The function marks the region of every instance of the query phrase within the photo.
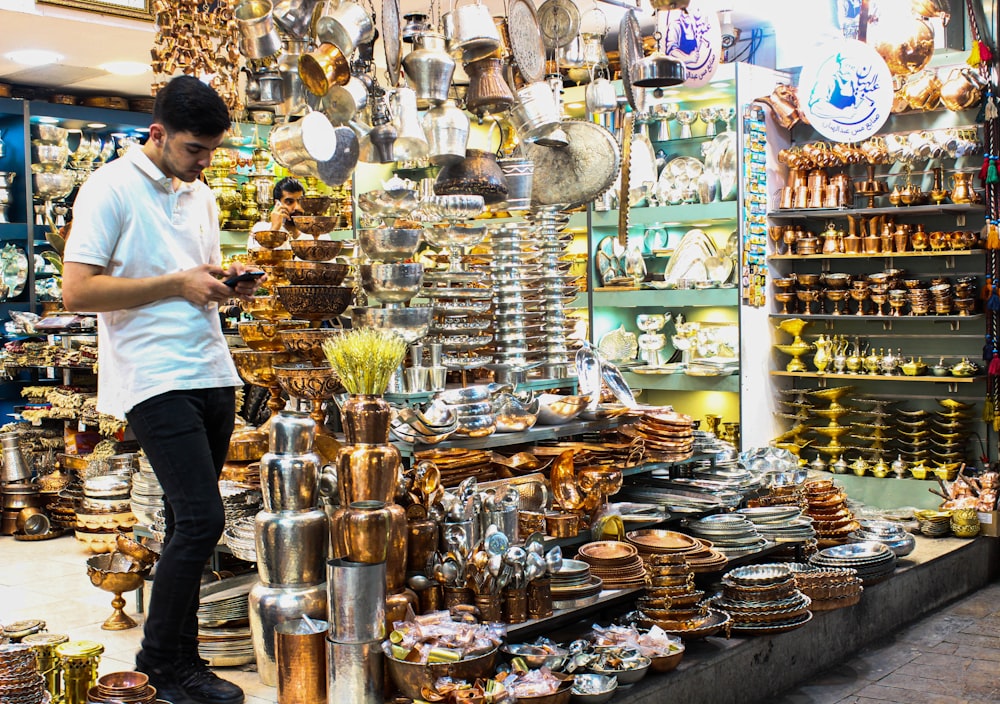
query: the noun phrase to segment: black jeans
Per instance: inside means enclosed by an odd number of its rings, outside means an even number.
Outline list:
[[[234,387],[171,391],[141,402],[128,412],[127,420],[164,490],[166,521],[166,541],[154,573],[153,590],[148,608],[140,657],[145,666],[173,665],[180,657],[197,655],[197,613],[201,580],[206,563],[210,559],[224,528],[225,516],[218,486],[218,478],[227,455],[229,440],[234,426],[235,408]]]

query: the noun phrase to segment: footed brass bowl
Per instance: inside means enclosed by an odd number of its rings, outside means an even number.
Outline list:
[[[238,323],[238,330],[242,339],[250,349],[258,351],[270,351],[277,352],[284,351],[285,347],[279,335],[281,330],[294,330],[308,327],[310,321],[289,319],[276,321],[262,320],[242,321]]]
[[[275,296],[255,296],[249,301],[241,301],[241,309],[255,319],[275,322],[281,320],[289,320],[292,316],[288,311]]]
[[[316,327],[323,321],[335,318],[345,311],[353,301],[354,291],[352,287],[344,287],[317,285],[294,285],[277,287],[278,297],[282,304],[297,318],[302,318],[312,321]]]
[[[95,555],[87,560],[88,575],[92,584],[103,590],[114,594],[112,605],[114,612],[102,625],[103,630],[123,630],[136,627],[138,624],[123,611],[126,603],[122,596],[123,592],[131,592],[142,586],[146,571],[112,571],[112,561],[116,553]]]
[[[316,237],[320,235],[328,233],[336,229],[341,222],[341,218],[332,216],[316,216],[306,215],[300,216],[296,215],[291,218],[295,226],[300,232]]]
[[[322,342],[343,333],[342,330],[330,328],[307,328],[305,329],[280,331],[279,335],[284,347],[296,357],[305,358],[317,366],[325,362],[325,357],[322,347]]]
[[[273,365],[286,363],[291,360],[291,355],[287,352],[258,351],[248,349],[244,350],[232,350],[231,354],[239,374],[244,381],[253,385],[269,387],[277,383],[276,376],[273,369]]]
[[[300,238],[291,241],[291,245],[292,251],[296,257],[302,260],[314,262],[327,261],[339,255],[344,248],[345,242],[338,240],[319,240],[315,239],[311,240]]]
[[[318,261],[292,261],[284,264],[282,268],[285,275],[293,285],[314,285],[339,286],[347,275],[349,268],[347,264]]]
[[[321,216],[326,215],[332,205],[333,199],[328,196],[305,196],[298,200],[306,216]]]
[[[310,363],[294,363],[274,366],[274,370],[279,384],[289,395],[297,398],[311,400],[326,400],[331,399],[341,386],[339,379],[336,374],[328,364],[315,366]]]
[[[255,240],[263,247],[269,249],[274,249],[279,247],[287,241],[289,236],[289,232],[282,230],[260,230],[252,233]]]

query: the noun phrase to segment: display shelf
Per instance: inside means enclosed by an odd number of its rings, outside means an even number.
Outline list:
[[[530,379],[516,385],[516,391],[535,391],[551,389],[569,389],[571,393],[575,393],[577,386],[577,377],[566,377],[557,379]],[[428,402],[439,392],[431,391],[410,393],[385,393],[384,398],[391,403],[405,404],[409,405]]]
[[[829,320],[834,321],[840,320],[847,321],[897,322],[898,321],[951,323],[967,321],[977,321],[985,317],[980,313],[965,315],[954,314],[950,315],[902,315],[898,316],[884,315],[858,315],[853,313],[829,314],[783,313],[771,313],[769,317],[775,319]]]
[[[0,98],[0,115],[12,115],[23,116],[25,111],[25,101],[9,98]]]
[[[134,130],[148,127],[152,122],[152,114],[146,113],[73,105],[66,105],[41,101],[29,101],[26,113],[31,117],[41,116],[59,118],[61,127],[91,131],[96,131],[88,127],[88,123],[104,123],[105,127],[100,128],[101,132]]]
[[[702,204],[698,203],[673,206],[639,207],[631,208],[629,215],[630,225],[644,225],[656,223],[683,221],[693,227],[701,223],[723,223],[735,221],[739,214],[738,204],[735,200]],[[605,211],[594,211],[592,218],[593,228],[618,228],[618,208]]]
[[[596,288],[591,295],[594,308],[601,307],[632,308],[641,307],[702,307],[735,306],[739,303],[739,290],[735,288],[693,289],[646,289],[640,290],[630,289]]]
[[[548,633],[560,627],[570,625],[582,619],[594,614],[625,605],[644,592],[643,587],[617,590],[603,590],[597,600],[592,604],[571,609],[564,609],[554,610],[553,615],[545,618],[529,620],[519,624],[512,624],[507,626],[507,637],[510,642],[514,642],[527,639],[528,634],[539,634]]]
[[[20,241],[26,241],[28,233],[28,225],[24,223],[0,223],[0,240],[9,241],[13,240]]]
[[[851,215],[933,215],[979,213],[984,212],[985,206],[980,202],[970,204],[943,204],[939,205],[895,206],[867,208],[829,208],[785,209],[769,212],[768,217],[775,220],[790,219],[832,218],[845,218]]]
[[[887,259],[921,257],[981,256],[985,253],[983,249],[971,249],[969,250],[912,251],[869,254],[849,254],[845,253],[805,255],[783,254],[771,254],[766,258],[770,261],[814,261],[830,259],[867,260],[878,258]]]
[[[946,377],[928,376],[883,375],[826,373],[814,372],[791,372],[779,370],[771,370],[770,375],[777,376],[824,379],[896,382],[940,383],[953,384],[961,384],[974,383],[985,380],[985,375],[980,375],[969,377],[958,377],[950,376]]]
[[[480,216],[473,218],[474,222],[488,225],[492,223],[517,223],[525,221],[524,217],[511,215],[496,217],[487,212]],[[570,218],[566,226],[567,229],[583,229],[587,227],[587,212],[585,211],[576,211],[569,213]]]
[[[691,376],[681,373],[655,375],[651,374],[636,374],[632,372],[624,371],[623,376],[630,387],[652,390],[685,391],[715,391],[731,393],[738,393],[740,389],[740,378],[738,374],[734,374],[715,376]]]
[[[455,448],[474,449],[485,449],[533,443],[591,432],[613,429],[622,423],[620,417],[590,421],[582,420],[575,420],[558,425],[548,426],[536,426],[525,431],[514,433],[499,433],[479,438],[463,438],[451,439],[435,445],[414,444],[398,441],[393,441],[403,455],[410,456],[415,452],[427,450]]]

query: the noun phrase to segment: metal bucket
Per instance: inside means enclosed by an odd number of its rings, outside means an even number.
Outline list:
[[[511,114],[516,131],[522,138],[532,142],[540,142],[550,135],[553,130],[558,128],[560,121],[559,109],[549,84],[544,82],[533,82],[525,85],[517,91],[517,101],[512,110]]]
[[[334,44],[345,56],[350,56],[360,46],[372,41],[375,35],[375,30],[371,15],[360,5],[349,0],[333,0],[327,3],[315,24],[315,36],[318,42]]]
[[[456,6],[446,17],[450,16],[451,35],[450,46],[452,51],[461,51],[464,63],[469,63],[489,56],[502,46],[498,30],[493,21],[488,7],[477,0],[469,4]]]
[[[533,161],[527,158],[508,157],[498,159],[498,163],[504,175],[504,179],[508,188],[508,197],[501,207],[507,210],[529,210],[531,205],[531,195],[534,167]]]
[[[345,85],[349,82],[351,75],[350,65],[346,54],[332,43],[323,43],[314,51],[300,56],[298,62],[298,71],[300,79],[307,90],[318,96],[325,95],[333,85]]]
[[[313,621],[312,625],[320,628],[317,633],[305,620],[300,619],[279,624],[275,629],[275,649],[278,680],[277,685],[277,704],[316,704],[325,700],[327,695],[327,670],[326,643],[328,624],[324,621]]]
[[[367,564],[335,559],[327,562],[329,593],[328,605],[331,637],[341,643],[357,643],[381,640],[385,635],[386,563]]]
[[[297,163],[309,161],[325,161],[333,156],[336,140],[333,126],[324,114],[313,111],[298,121],[282,124],[272,129],[269,135],[269,145],[274,161],[291,170]]]
[[[233,16],[237,23],[240,34],[239,48],[241,53],[249,59],[263,59],[276,55],[282,48],[281,40],[274,26],[272,15],[273,6],[271,0],[242,0],[233,11]]]
[[[273,7],[273,18],[276,25],[294,40],[305,40],[309,36],[316,0],[279,0]]]
[[[381,648],[381,642],[377,640],[364,643],[342,643],[328,638],[327,643],[328,671],[328,704],[382,704],[384,700],[384,654]]]
[[[263,683],[274,688],[278,682],[275,649],[275,630],[279,624],[302,618],[303,614],[317,620],[323,620],[327,609],[327,588],[325,583],[298,588],[292,587],[272,587],[258,583],[251,589],[249,597],[249,612],[251,633],[258,673]]]

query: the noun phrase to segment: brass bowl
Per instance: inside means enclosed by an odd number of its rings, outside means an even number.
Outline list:
[[[121,672],[115,672],[104,675],[99,678],[97,684],[101,694],[108,695],[118,694],[120,696],[125,693],[121,690],[129,690],[137,692],[142,692],[146,690],[149,682],[148,676],[144,673],[132,671],[123,671]]]
[[[286,352],[258,351],[248,349],[244,350],[232,350],[231,354],[239,375],[246,382],[254,385],[267,387],[277,385],[277,380],[272,366],[278,364],[283,364],[291,361],[291,354]]]
[[[299,203],[306,216],[324,216],[329,210],[333,202],[333,198],[328,196],[305,196],[299,199]]]
[[[431,688],[439,677],[448,677],[470,681],[490,675],[494,670],[498,652],[495,648],[483,655],[454,662],[429,664],[404,662],[387,655],[385,660],[388,671],[392,679],[403,695],[415,699],[423,699],[422,690]]]
[[[275,365],[274,370],[278,382],[286,393],[296,398],[311,400],[322,400],[331,399],[341,386],[337,375],[328,364],[315,366],[309,363],[294,363],[288,364]]]
[[[344,331],[331,328],[308,328],[304,329],[283,331],[278,334],[285,348],[296,357],[305,358],[317,365],[325,363],[325,355],[322,349],[323,341],[340,335]]]
[[[118,551],[132,559],[141,566],[145,568],[152,566],[159,558],[159,554],[148,548],[132,538],[123,533],[119,532],[116,537],[116,546]]]
[[[255,240],[263,247],[269,249],[274,249],[279,247],[287,241],[289,237],[289,232],[282,230],[259,230],[252,233]]]
[[[287,249],[258,249],[248,253],[249,258],[256,264],[262,266],[275,265],[292,259],[292,251]]]
[[[317,262],[328,261],[339,255],[344,248],[345,242],[341,240],[310,240],[302,238],[291,240],[291,245],[292,251],[298,259],[313,262]]]
[[[340,286],[347,274],[349,269],[347,264],[318,261],[292,261],[284,264],[282,268],[283,272],[292,285],[311,285]]]
[[[809,287],[813,287],[818,285],[821,278],[821,274],[815,273],[802,273],[797,275],[797,283],[802,286]]]
[[[95,555],[87,560],[88,575],[92,584],[103,590],[115,594],[112,603],[115,612],[101,625],[103,630],[121,630],[136,627],[137,623],[123,612],[125,601],[121,595],[138,589],[143,584],[145,571],[111,571],[111,566],[115,553]]]
[[[248,347],[253,350],[278,352],[286,350],[278,333],[283,330],[294,330],[308,327],[310,321],[289,319],[276,321],[262,320],[242,321],[238,323],[238,330],[241,337]]]
[[[316,237],[320,235],[328,233],[336,229],[342,220],[336,216],[324,216],[296,215],[291,217],[294,225],[300,232]]]
[[[684,654],[684,648],[682,645],[680,649],[667,655],[657,656],[651,656],[651,668],[654,672],[663,673],[672,671],[678,666]]]
[[[354,291],[352,287],[345,287],[314,285],[295,285],[289,286],[277,287],[278,297],[282,304],[297,318],[302,318],[312,321],[317,328],[322,321],[335,318],[345,311],[353,301]]]
[[[250,315],[255,319],[273,322],[291,319],[292,315],[288,311],[275,296],[254,296],[250,301],[241,301],[241,307],[244,312]]]

